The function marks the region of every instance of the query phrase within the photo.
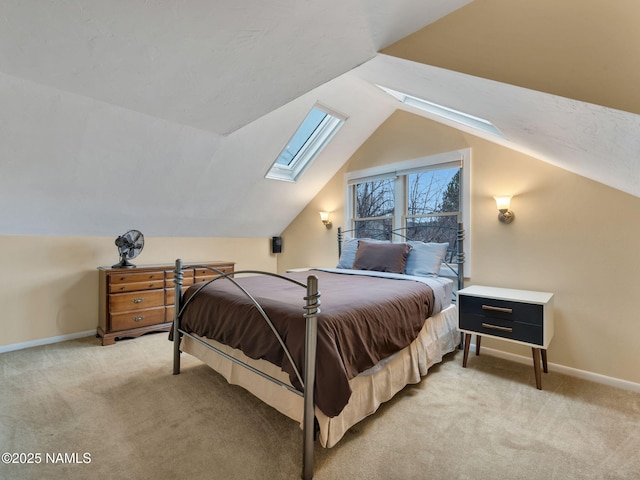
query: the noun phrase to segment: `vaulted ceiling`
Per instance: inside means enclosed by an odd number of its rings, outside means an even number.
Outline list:
[[[599,7],[603,2],[538,0],[525,9],[510,0],[326,0],[319,2],[242,0],[235,2],[112,0],[70,1],[4,0],[0,5],[0,199],[4,206],[0,234],[115,235],[134,227],[149,235],[233,237],[268,236],[281,232],[351,155],[397,108],[446,122],[401,104],[375,86],[383,85],[491,120],[506,138],[486,138],[640,197],[640,99],[638,91],[640,37],[633,25],[639,11],[633,0],[618,0],[614,6]],[[296,184],[266,180],[263,175],[316,101],[349,117],[344,127]]]

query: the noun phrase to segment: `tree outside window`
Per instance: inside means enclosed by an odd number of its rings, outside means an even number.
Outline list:
[[[407,240],[442,242],[448,242],[451,248],[447,257],[454,256],[453,248],[455,244],[460,213],[460,168],[430,169],[393,177],[362,182],[354,185],[354,226],[356,236],[391,240],[389,232],[396,225],[402,225],[407,228],[403,233]],[[396,181],[401,183],[404,199],[396,201]]]

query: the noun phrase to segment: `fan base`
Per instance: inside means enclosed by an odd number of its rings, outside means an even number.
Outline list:
[[[112,268],[136,268],[136,265],[133,264],[129,262],[128,261],[126,258],[121,258],[121,260],[118,264],[112,265]]]

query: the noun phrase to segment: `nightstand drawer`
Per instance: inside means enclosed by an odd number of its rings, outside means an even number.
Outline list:
[[[538,304],[534,304],[511,301],[462,295],[460,298],[460,316],[473,315],[484,317],[490,321],[504,320],[514,322],[542,326],[543,324],[543,306]]]
[[[543,329],[542,325],[536,325],[497,318],[493,318],[481,315],[465,314],[461,314],[459,320],[459,328],[463,330],[477,332],[478,335],[489,335],[538,345],[542,345],[543,341]]]

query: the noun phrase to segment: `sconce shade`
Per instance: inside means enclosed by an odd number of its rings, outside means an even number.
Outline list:
[[[329,212],[323,211],[321,211],[319,212],[322,223],[327,227],[325,228],[331,228],[332,224],[330,220],[329,219]]]
[[[512,196],[495,196],[494,198],[496,202],[497,208],[497,209],[501,211],[503,210],[508,211],[509,209],[510,203]]]

